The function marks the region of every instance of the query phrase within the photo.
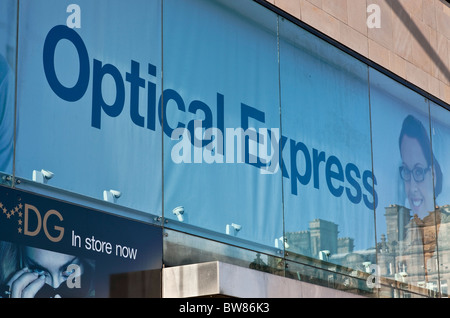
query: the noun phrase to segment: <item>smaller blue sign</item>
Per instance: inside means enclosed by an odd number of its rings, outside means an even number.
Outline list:
[[[22,191],[4,187],[0,188],[0,297],[20,298],[25,297],[110,297],[110,281],[112,275],[141,271],[158,270],[162,269],[162,228],[144,223]],[[161,290],[159,280],[154,282],[154,288]]]

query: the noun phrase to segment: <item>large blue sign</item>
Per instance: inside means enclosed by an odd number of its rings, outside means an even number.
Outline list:
[[[29,179],[33,170],[45,169],[54,172],[51,185],[95,198],[108,188],[123,193],[117,203],[134,209],[159,215],[177,220],[174,210],[183,205],[183,222],[217,233],[228,234],[273,248],[282,246],[284,231],[293,232],[308,230],[310,222],[319,217],[339,224],[342,236],[354,236],[360,248],[374,245],[372,231],[360,231],[364,228],[373,229],[373,211],[377,205],[376,179],[371,170],[367,82],[367,68],[335,49],[331,49],[304,31],[292,30],[288,22],[280,22],[275,14],[252,2],[202,1],[168,1],[134,1],[132,5],[122,2],[78,1],[78,24],[70,22],[69,2],[59,1],[23,5],[20,11],[20,29],[34,31],[35,37],[19,37],[19,42],[25,49],[19,51],[18,130],[16,153],[16,176]],[[343,94],[349,87],[355,87],[351,94]],[[317,252],[308,251],[307,255],[317,257]],[[290,245],[293,252],[300,252],[294,245]],[[99,20],[104,28],[97,28]],[[342,64],[349,70],[341,71]]]

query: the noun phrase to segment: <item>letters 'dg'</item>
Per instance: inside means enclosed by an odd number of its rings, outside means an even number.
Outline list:
[[[62,215],[58,211],[54,210],[49,210],[42,216],[38,209],[34,205],[25,204],[24,229],[24,234],[28,236],[35,236],[39,234],[42,228],[44,231],[44,233],[49,240],[53,242],[59,242],[62,238],[64,234],[64,227],[54,225],[53,229],[59,234],[56,236],[52,236],[48,230],[48,224],[49,218],[53,216],[54,219],[55,215],[61,222],[63,219]],[[36,223],[34,229],[29,228],[30,217],[29,213],[33,213],[36,218]]]

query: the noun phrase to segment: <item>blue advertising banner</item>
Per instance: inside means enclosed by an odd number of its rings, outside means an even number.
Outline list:
[[[10,188],[0,187],[0,261],[1,297],[21,298],[40,297],[110,297],[110,283],[112,275],[141,271],[158,270],[162,269],[162,229],[151,225],[130,220],[102,212]],[[150,283],[160,291],[160,279]]]

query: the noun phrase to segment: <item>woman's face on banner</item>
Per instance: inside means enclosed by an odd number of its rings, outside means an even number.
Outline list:
[[[417,139],[405,135],[402,140],[401,147],[401,155],[403,163],[403,168],[410,177],[404,178],[404,182],[406,195],[409,202],[410,208],[413,214],[417,214],[421,218],[427,215],[429,212],[434,210],[434,204],[431,168],[428,163]]]
[[[24,249],[24,265],[31,269],[41,273],[45,276],[46,283],[54,288],[58,287],[67,280],[70,275],[67,269],[69,265],[74,264],[81,265],[79,259],[73,256],[54,252],[36,248],[26,247]]]

